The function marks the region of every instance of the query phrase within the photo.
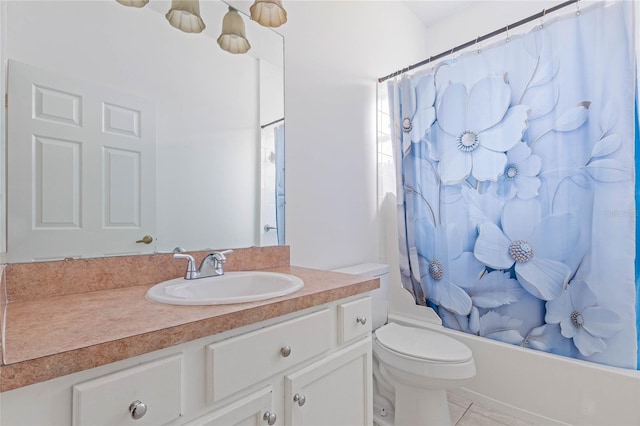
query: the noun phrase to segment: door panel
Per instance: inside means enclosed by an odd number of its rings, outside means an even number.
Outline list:
[[[56,229],[66,228],[81,229],[80,212],[81,196],[80,192],[81,180],[81,169],[80,158],[81,144],[77,142],[43,137],[33,136],[33,151],[35,155],[33,167],[34,177],[34,196],[31,215],[35,229]]]
[[[128,151],[110,148],[105,148],[103,152],[103,168],[104,172],[103,181],[105,187],[103,192],[104,198],[103,202],[104,210],[103,215],[105,228],[122,227],[140,227],[140,220],[141,200],[140,195],[141,191],[140,184],[140,166],[141,160],[139,152]]]

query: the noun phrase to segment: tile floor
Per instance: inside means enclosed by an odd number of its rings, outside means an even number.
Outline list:
[[[450,413],[453,426],[534,426],[532,423],[522,420],[496,410],[471,401],[453,393],[449,392],[448,397]]]

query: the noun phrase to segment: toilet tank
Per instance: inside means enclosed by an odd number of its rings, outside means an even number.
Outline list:
[[[333,271],[343,273],[363,275],[372,278],[380,278],[380,288],[372,291],[372,326],[374,330],[382,326],[387,322],[389,295],[389,265],[377,263],[364,263],[336,269]]]

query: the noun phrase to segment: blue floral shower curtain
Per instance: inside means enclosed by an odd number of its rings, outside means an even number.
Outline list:
[[[402,285],[414,295],[417,303],[433,307],[447,327],[525,347],[635,370],[638,364],[636,252],[635,63],[632,2],[598,3],[575,14],[549,21],[524,34],[470,52],[389,84],[392,133],[395,146],[399,208]]]

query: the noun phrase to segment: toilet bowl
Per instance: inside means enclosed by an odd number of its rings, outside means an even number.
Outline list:
[[[446,394],[446,390],[452,389],[462,386],[475,376],[476,371],[471,351],[467,346],[449,337],[434,331],[405,326],[394,323],[389,323],[373,331],[373,353],[378,365],[378,377],[373,376],[377,383],[387,382],[386,388],[393,388],[394,414],[395,425],[447,425],[451,424]]]
[[[462,386],[475,376],[476,370],[471,350],[464,344],[450,337],[432,330],[390,322],[386,324],[388,304],[389,272],[389,265],[373,264],[364,264],[335,270],[338,272],[360,274],[380,278],[380,289],[372,292],[373,344],[374,422],[380,425],[413,426],[446,425],[451,424],[446,391]]]

